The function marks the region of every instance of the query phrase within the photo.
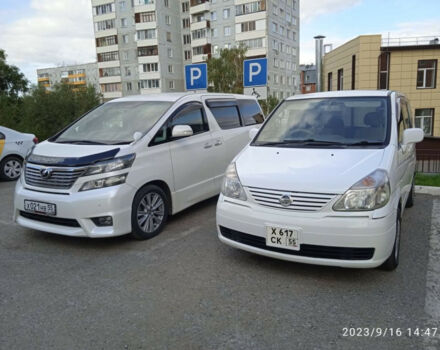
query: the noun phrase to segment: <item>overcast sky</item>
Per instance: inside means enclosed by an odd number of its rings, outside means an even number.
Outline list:
[[[91,0],[0,0],[0,48],[5,49],[8,56],[8,62],[18,66],[32,82],[36,82],[36,69],[50,67],[65,64],[84,63],[96,60],[92,20]],[[300,63],[314,63],[314,44],[313,37],[318,34],[326,35],[325,43],[332,43],[335,47],[361,34],[380,34],[391,37],[440,35],[440,0],[301,0],[300,5],[301,10],[300,29]]]

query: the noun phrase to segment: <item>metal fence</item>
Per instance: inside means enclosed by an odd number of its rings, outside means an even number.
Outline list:
[[[417,162],[416,171],[424,173],[440,173],[440,137],[425,137],[425,139],[420,143],[416,145],[416,152]]]
[[[435,45],[439,45],[440,43],[440,38],[437,36],[425,36],[421,37],[414,37],[392,38],[383,38],[382,41],[382,46],[385,47],[397,47],[404,46]]]

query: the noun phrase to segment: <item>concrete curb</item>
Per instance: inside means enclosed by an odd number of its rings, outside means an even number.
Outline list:
[[[424,186],[416,185],[415,188],[415,192],[419,194],[427,194],[436,196],[440,196],[440,187],[428,186]]]

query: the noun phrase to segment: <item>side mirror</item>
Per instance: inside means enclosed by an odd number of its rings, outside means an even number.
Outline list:
[[[172,130],[172,138],[179,138],[191,136],[193,135],[193,131],[191,127],[188,125],[175,125]]]
[[[422,129],[418,128],[412,128],[408,129],[405,129],[403,133],[402,144],[404,145],[421,142],[424,138],[424,132]]]
[[[253,140],[254,138],[257,134],[259,130],[259,128],[253,128],[249,130],[249,136],[250,140]]]

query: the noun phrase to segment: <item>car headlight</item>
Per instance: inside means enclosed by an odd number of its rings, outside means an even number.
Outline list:
[[[97,163],[88,167],[82,175],[83,176],[95,175],[98,174],[111,172],[120,170],[128,168],[132,165],[135,159],[135,154],[131,154],[109,160]]]
[[[334,205],[333,208],[336,211],[371,211],[383,207],[388,203],[390,196],[390,185],[386,170],[378,169],[362,179],[351,187]]]
[[[247,200],[247,197],[242,186],[237,173],[235,163],[231,163],[226,170],[225,175],[223,180],[222,189],[221,191],[224,196],[245,201]]]
[[[120,174],[122,175],[118,175],[105,178],[88,181],[84,183],[80,189],[80,192],[108,187],[119,185],[125,183],[128,174]]]

